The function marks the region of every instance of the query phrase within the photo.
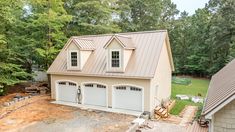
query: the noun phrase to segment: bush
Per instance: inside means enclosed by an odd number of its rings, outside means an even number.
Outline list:
[[[191,84],[191,79],[189,78],[185,78],[173,77],[172,79],[172,83],[177,84],[183,85],[187,85]]]
[[[4,93],[4,87],[0,85],[0,95],[1,97]]]

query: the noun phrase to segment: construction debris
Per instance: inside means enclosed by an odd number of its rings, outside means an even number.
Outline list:
[[[163,106],[157,106],[154,110],[155,117],[158,121],[160,118],[168,118],[169,116],[169,112],[173,107],[175,104],[175,100],[170,100],[168,101],[164,103],[163,102]]]
[[[142,125],[145,121],[146,120],[141,118],[137,118],[131,122],[134,124],[137,123],[138,125]]]
[[[46,92],[50,89],[47,88],[47,84],[45,83],[35,83],[30,86],[28,87],[25,87],[25,92],[27,93],[34,94],[38,93],[42,94],[46,94]]]

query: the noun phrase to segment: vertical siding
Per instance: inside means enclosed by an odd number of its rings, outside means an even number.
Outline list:
[[[234,100],[228,104],[216,113],[214,115],[214,119],[213,117],[214,122],[214,126],[212,127],[214,130],[214,132],[235,132],[235,100]]]

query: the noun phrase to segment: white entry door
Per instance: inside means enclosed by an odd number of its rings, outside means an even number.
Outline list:
[[[129,86],[118,86],[113,88],[113,98],[112,96],[113,104],[113,108],[125,109],[129,110],[138,111],[142,111],[143,101],[142,103],[143,90],[140,88]]]
[[[83,92],[84,90],[83,95],[83,103],[89,105],[105,106],[107,105],[106,98],[107,95],[106,90],[106,86],[98,84],[92,83],[90,84],[85,84],[84,87]]]
[[[57,93],[57,99],[55,100],[61,101],[72,102],[76,103],[77,101],[77,89],[78,89],[76,84],[71,82],[67,82],[66,81],[62,82],[58,82]]]

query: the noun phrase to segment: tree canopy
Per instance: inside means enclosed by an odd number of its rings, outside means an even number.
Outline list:
[[[173,54],[174,62],[176,69],[175,74],[182,74],[209,77],[214,74],[228,62],[235,58],[235,0],[211,0],[206,4],[204,8],[196,10],[195,14],[189,16],[187,12],[180,12],[175,4],[170,0],[13,0],[3,1],[0,1],[0,64],[0,89],[4,86],[11,85],[30,78],[32,71],[32,66],[37,65],[39,69],[46,70],[52,62],[69,37],[78,35],[110,33],[155,30],[167,29],[169,34]]]

